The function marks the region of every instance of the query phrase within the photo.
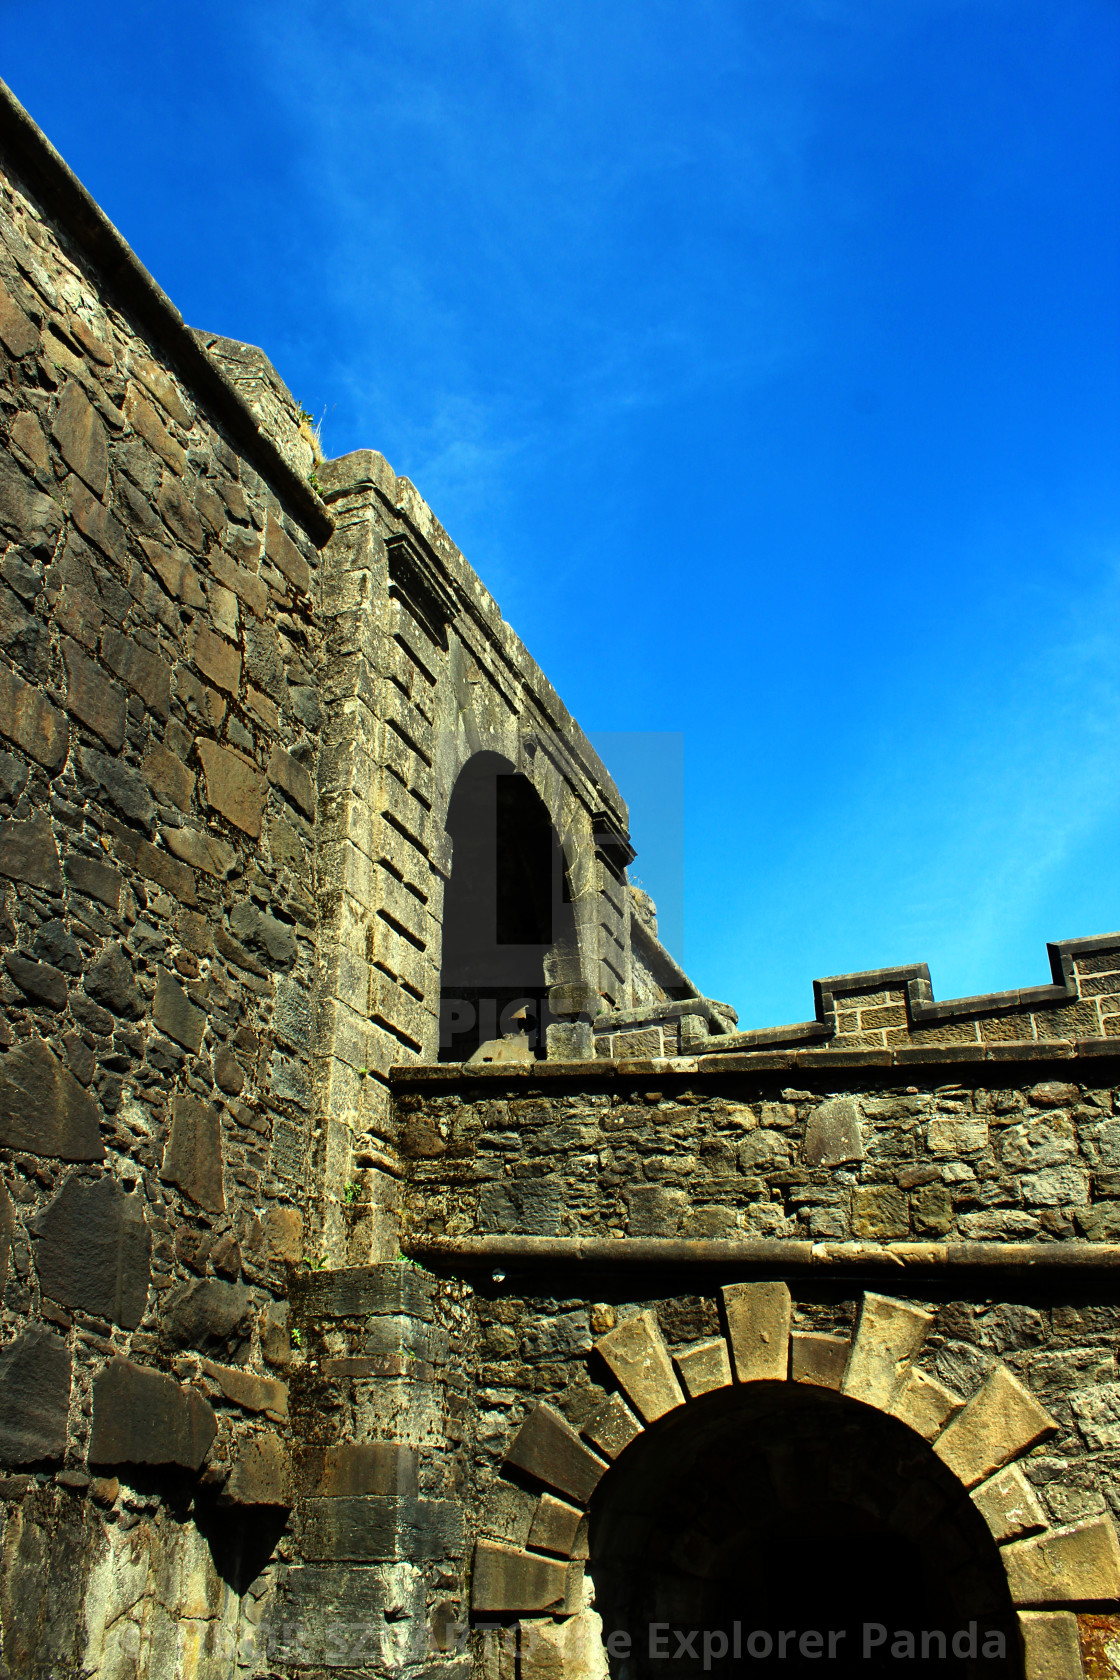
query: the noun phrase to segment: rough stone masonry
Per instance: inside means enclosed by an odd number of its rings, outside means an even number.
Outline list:
[[[0,88],[0,1611],[0,1673],[18,1677],[415,1675],[416,1680],[620,1680],[844,1659],[871,1672],[922,1657],[964,1674],[1067,1680],[1120,1673],[1120,1107],[1120,934],[1052,945],[1050,985],[938,1003],[922,965],[815,981],[813,1020],[758,1032],[700,993],[658,941],[655,906],[628,881],[627,807],[584,735],[412,485],[371,450],[325,462],[301,411],[260,350],[189,328],[7,89]]]

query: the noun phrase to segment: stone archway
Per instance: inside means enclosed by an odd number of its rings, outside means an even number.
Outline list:
[[[765,1437],[765,1418],[806,1410],[803,1396],[813,1394],[821,1414],[860,1416],[905,1446],[935,1493],[956,1497],[956,1542],[964,1541],[968,1567],[983,1573],[985,1547],[978,1539],[977,1516],[988,1532],[987,1555],[1002,1571],[1001,1593],[1018,1615],[1027,1680],[1078,1680],[1082,1673],[1075,1606],[1120,1601],[1120,1545],[1107,1517],[1052,1529],[1018,1461],[1058,1426],[1011,1371],[999,1363],[967,1402],[915,1364],[934,1316],[903,1301],[865,1293],[854,1339],[791,1331],[791,1297],[784,1282],[729,1285],[721,1291],[727,1334],[670,1353],[651,1309],[626,1320],[595,1343],[619,1387],[577,1433],[555,1409],[541,1404],[527,1417],[507,1450],[505,1463],[542,1488],[525,1547],[478,1541],[472,1576],[472,1610],[476,1615],[517,1617],[530,1636],[530,1659],[522,1667],[570,1677],[606,1668],[598,1613],[586,1610],[581,1584],[590,1551],[588,1507],[594,1517],[648,1442],[696,1428],[709,1434],[730,1399]]]
[[[443,898],[440,982],[440,1060],[464,1061],[482,1045],[515,1033],[514,1015],[519,1013],[527,1030],[528,1048],[542,1055],[553,987],[580,981],[580,960],[574,908],[564,848],[548,809],[531,780],[498,752],[475,753],[461,769],[448,805],[445,827],[451,843],[451,874]]]

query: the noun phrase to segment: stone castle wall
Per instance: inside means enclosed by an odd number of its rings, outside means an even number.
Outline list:
[[[299,407],[261,351],[188,327],[8,92],[0,87],[0,1612],[3,1673],[146,1677],[350,1673],[544,1680],[606,1677],[601,1622],[613,1566],[595,1551],[600,1524],[699,1413],[815,1388],[873,1409],[920,1485],[936,1485],[974,1551],[978,1510],[1007,1557],[1000,1606],[1022,1610],[1028,1680],[1074,1680],[1106,1673],[1120,1634],[1120,1554],[1111,1525],[1120,1437],[1114,1280],[1120,1255],[1117,936],[1051,947],[1052,986],[939,1005],[920,966],[817,982],[815,1021],[742,1034],[729,1007],[702,997],[657,940],[653,904],[627,885],[627,808],[578,726],[414,487],[372,450],[322,462]],[[464,766],[493,752],[537,794],[562,852],[573,934],[547,957],[548,1057],[501,1065],[437,1065],[450,799]],[[742,1325],[775,1310],[765,1370],[753,1368]],[[775,1468],[770,1495],[793,1521],[798,1506]]]

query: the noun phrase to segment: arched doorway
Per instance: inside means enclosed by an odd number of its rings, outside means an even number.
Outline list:
[[[575,921],[562,848],[548,812],[529,780],[497,753],[477,753],[458,776],[445,822],[452,845],[452,871],[444,899],[441,966],[440,1061],[465,1061],[481,1044],[515,1031],[514,1017],[523,1011],[531,1050],[543,1056],[549,986],[579,977]]]
[[[933,1674],[1015,1680],[1022,1672],[1013,1608],[1000,1553],[978,1509],[928,1444],[897,1419],[834,1391],[782,1382],[760,1382],[715,1391],[668,1415],[629,1446],[602,1481],[590,1507],[589,1566],[612,1674],[619,1680],[679,1680],[706,1675],[809,1676]]]

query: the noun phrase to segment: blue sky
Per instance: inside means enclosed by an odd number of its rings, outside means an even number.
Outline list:
[[[1120,926],[1120,9],[1113,0],[595,0],[413,0],[409,5],[240,0],[184,6],[0,0],[0,71],[193,324],[259,343],[322,427],[328,455],[372,445],[418,484],[586,729],[602,739],[632,809],[638,876],[663,906],[663,931],[704,990],[735,1003],[746,1026],[806,1017],[814,975],[926,959],[939,997],[1045,980],[1044,942]]]

